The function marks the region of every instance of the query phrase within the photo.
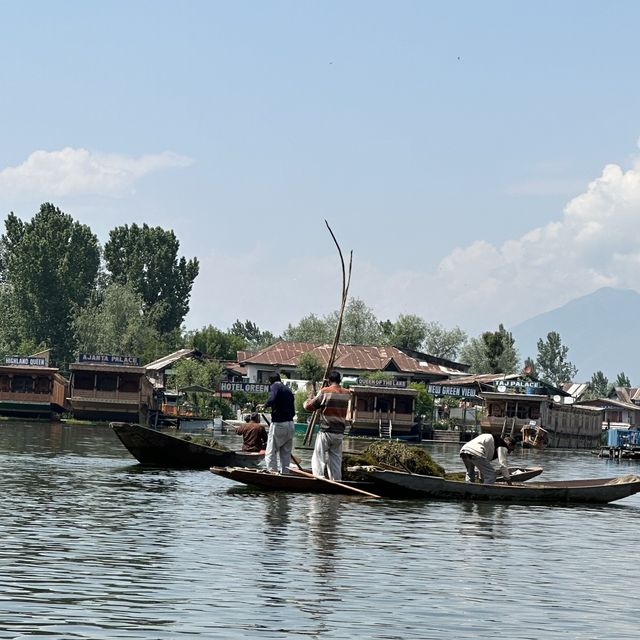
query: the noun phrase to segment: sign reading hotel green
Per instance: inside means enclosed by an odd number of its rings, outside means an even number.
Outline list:
[[[407,388],[407,382],[402,380],[388,379],[375,379],[363,378],[359,377],[357,380],[357,384],[362,386],[377,387],[402,388]]]
[[[221,382],[219,385],[219,392],[233,392],[256,393],[267,393],[269,390],[269,384],[229,382]]]
[[[44,367],[46,365],[45,358],[41,357],[31,357],[9,356],[5,356],[5,364],[14,365],[40,366]]]
[[[141,361],[139,357],[120,355],[104,355],[80,353],[79,355],[78,362],[82,362],[98,364],[106,364],[127,365],[140,366]]]
[[[427,390],[430,394],[438,396],[468,397],[472,397],[476,395],[476,390],[472,387],[466,387],[449,385],[433,384],[429,384]]]

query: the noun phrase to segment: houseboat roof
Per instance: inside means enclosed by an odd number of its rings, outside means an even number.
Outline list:
[[[399,396],[401,395],[414,396],[418,393],[416,389],[408,388],[400,388],[377,386],[356,385],[352,385],[348,387],[353,393],[362,395],[366,394],[377,395],[386,395]]]
[[[9,372],[14,373],[18,371],[25,373],[52,373],[50,374],[60,373],[58,368],[33,365],[0,364],[0,372],[4,373]]]
[[[92,371],[115,372],[120,372],[144,374],[146,370],[144,366],[139,366],[108,363],[96,363],[84,362],[78,363],[71,363],[69,367],[71,371]]]

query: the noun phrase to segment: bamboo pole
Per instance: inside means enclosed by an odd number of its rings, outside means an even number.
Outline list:
[[[324,378],[325,384],[333,367],[339,342],[345,308],[348,296],[352,269],[352,251],[350,252],[349,259],[348,273],[345,267],[345,263],[341,248],[331,228],[325,219],[325,224],[337,248],[341,264],[342,276],[342,290],[340,310],[334,339],[325,371]],[[310,445],[313,435],[313,430],[318,419],[319,415],[319,410],[315,410],[312,415],[306,430],[303,442],[303,445]]]

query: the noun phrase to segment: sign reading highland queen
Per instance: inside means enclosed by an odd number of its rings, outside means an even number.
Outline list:
[[[12,365],[38,366],[42,367],[46,366],[46,359],[43,357],[31,357],[9,356],[5,356],[5,364]]]
[[[140,357],[121,355],[103,355],[80,353],[78,358],[78,362],[98,364],[125,365],[132,366],[140,366],[141,361]]]

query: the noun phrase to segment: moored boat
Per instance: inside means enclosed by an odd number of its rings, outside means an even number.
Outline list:
[[[404,497],[406,493],[401,487],[396,487],[390,484],[378,482],[374,479],[367,481],[355,481],[343,480],[338,484],[313,477],[307,472],[300,472],[291,467],[290,473],[285,475],[269,472],[265,470],[214,466],[209,470],[216,475],[268,491],[280,491],[300,493],[351,494],[365,491],[385,497]],[[510,468],[510,472],[521,481],[525,481],[542,473],[543,469],[539,467],[532,468]]]
[[[460,500],[486,500],[525,503],[604,504],[630,496],[640,491],[640,476],[632,474],[617,477],[575,480],[502,484],[479,484],[448,480],[438,477],[372,468],[367,468],[366,473],[373,481],[389,485],[404,491],[405,497],[417,497],[429,499]]]
[[[213,466],[235,466],[254,467],[263,460],[265,454],[220,449],[200,443],[188,436],[184,437],[140,425],[120,422],[111,422],[111,426],[125,447],[141,464],[167,468],[207,469]]]

